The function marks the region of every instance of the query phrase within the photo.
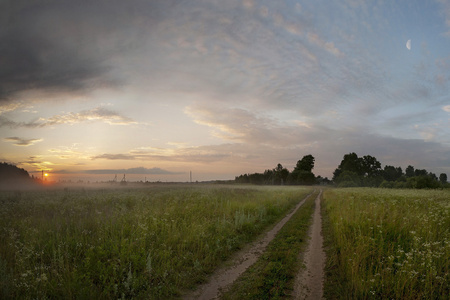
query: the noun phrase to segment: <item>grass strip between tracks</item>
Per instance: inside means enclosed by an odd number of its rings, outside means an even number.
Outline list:
[[[308,230],[311,224],[315,205],[314,201],[318,194],[318,190],[311,195],[279,232],[275,238],[268,246],[266,252],[262,255],[258,261],[239,277],[236,281],[222,296],[223,299],[273,299],[282,298],[290,295],[294,283],[294,279],[300,268],[302,268],[302,259],[299,254],[305,249],[307,242]]]

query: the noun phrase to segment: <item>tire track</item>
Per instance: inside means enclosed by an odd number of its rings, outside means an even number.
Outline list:
[[[322,226],[322,219],[320,211],[322,190],[321,190],[315,201],[315,210],[313,219],[313,223],[310,230],[310,241],[304,256],[304,262],[306,269],[301,271],[296,278],[293,295],[295,299],[323,299],[323,293],[324,271],[326,257],[323,248],[323,237],[321,232]]]
[[[184,299],[218,299],[221,291],[231,284],[249,267],[257,261],[257,260],[265,250],[267,246],[274,238],[278,232],[292,216],[305,202],[310,196],[316,192],[315,190],[298,203],[293,211],[287,215],[268,232],[266,234],[263,238],[258,241],[252,243],[250,248],[239,251],[234,257],[232,266],[227,268],[220,269],[214,273],[206,284],[202,285],[194,292],[184,297]]]

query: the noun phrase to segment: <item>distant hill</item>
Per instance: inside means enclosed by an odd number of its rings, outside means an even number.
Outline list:
[[[13,188],[18,188],[34,184],[34,182],[27,171],[14,165],[3,162],[4,163],[0,163],[0,188],[4,189]]]

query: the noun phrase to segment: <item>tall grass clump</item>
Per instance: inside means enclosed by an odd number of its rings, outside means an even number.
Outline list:
[[[327,246],[327,276],[324,294],[330,298],[361,299],[449,299],[450,291],[449,265],[450,261],[450,191],[424,190],[393,190],[356,188],[327,190],[324,195],[324,209],[325,220],[324,225],[325,239]]]
[[[0,192],[0,299],[66,298],[99,299],[140,298],[157,299],[173,297],[205,280],[206,275],[214,270],[223,260],[281,217],[299,201],[309,190],[298,188],[284,188],[220,186],[184,186],[177,185],[147,188],[55,190],[16,193],[12,192]]]

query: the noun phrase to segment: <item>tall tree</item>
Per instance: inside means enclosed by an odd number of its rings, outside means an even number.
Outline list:
[[[282,184],[286,183],[287,179],[287,178],[289,175],[289,171],[285,168],[279,163],[275,169],[274,168],[275,178],[277,183]]]
[[[381,164],[375,157],[368,155],[365,156],[359,159],[360,165],[360,171],[361,175],[371,178],[381,175]]]
[[[309,155],[305,155],[302,159],[298,161],[294,170],[301,171],[312,172],[313,167],[314,168],[315,159],[310,153]]]
[[[353,152],[348,154],[344,155],[343,159],[340,164],[338,168],[339,168],[343,171],[347,171],[354,172],[358,174],[362,173],[361,172],[361,165],[360,160],[357,155],[357,154]]]
[[[414,177],[415,175],[415,171],[413,166],[409,165],[408,166],[405,170],[405,176],[409,178],[410,177]]]
[[[333,172],[333,176],[332,180],[336,182],[339,181],[339,176],[345,171],[357,174],[359,175],[361,171],[361,168],[360,161],[356,153],[352,152],[353,153],[345,154],[342,160],[337,169]]]
[[[383,179],[382,174],[381,164],[375,157],[368,155],[359,158],[356,153],[353,152],[348,154],[344,155],[343,159],[338,167],[333,174],[333,181],[341,185],[350,186],[356,186],[360,185],[367,186],[378,186]]]
[[[310,154],[309,155],[305,155],[302,159],[297,162],[296,166],[292,172],[289,177],[290,178],[290,182],[296,184],[304,184],[311,185],[315,183],[315,175],[311,172],[314,167],[315,158]]]
[[[387,165],[384,167],[383,174],[383,178],[387,181],[395,181],[400,178],[403,174],[401,167],[394,168],[396,167],[388,165]]]

